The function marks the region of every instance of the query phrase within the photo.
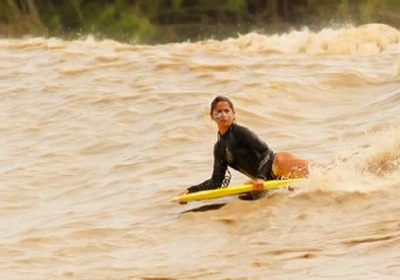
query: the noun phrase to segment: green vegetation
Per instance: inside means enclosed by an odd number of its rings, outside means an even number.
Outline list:
[[[400,19],[400,0],[267,0],[263,1],[249,0],[97,0],[0,0],[0,36],[7,37],[18,37],[27,35],[36,36],[59,37],[72,39],[92,34],[99,38],[109,38],[125,42],[160,43],[211,38],[221,39],[241,33],[247,33],[255,30],[267,33],[288,31],[289,29],[307,26],[311,29],[317,29],[338,24],[346,24],[385,23],[399,29]]]

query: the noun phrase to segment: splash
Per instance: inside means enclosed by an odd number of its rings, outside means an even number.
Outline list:
[[[327,164],[312,166],[310,173],[310,180],[302,189],[307,192],[319,191],[330,192],[351,192],[368,193],[385,189],[391,188],[400,184],[400,131],[397,127],[384,131],[380,131],[368,136],[369,140],[367,144],[360,147],[355,145],[347,150],[338,155],[336,160]]]
[[[379,132],[371,137],[371,145],[364,150],[362,154],[360,154],[360,159],[362,170],[365,174],[367,172],[380,177],[388,177],[393,178],[394,176],[399,177],[400,157],[400,130],[396,128],[392,129],[384,132]]]

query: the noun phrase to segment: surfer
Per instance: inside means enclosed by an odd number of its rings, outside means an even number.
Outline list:
[[[218,139],[214,147],[214,163],[212,177],[209,179],[197,185],[192,186],[184,190],[180,195],[205,190],[215,189],[228,186],[230,182],[230,175],[228,166],[244,174],[252,179],[248,184],[252,184],[255,192],[242,196],[241,198],[250,200],[259,198],[262,193],[264,181],[288,178],[300,178],[308,176],[308,161],[288,152],[275,152],[270,149],[268,145],[249,129],[236,123],[234,106],[230,99],[225,96],[218,96],[211,102],[210,116],[212,120],[216,122],[218,129]]]

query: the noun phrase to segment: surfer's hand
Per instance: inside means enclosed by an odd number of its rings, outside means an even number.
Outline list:
[[[186,188],[185,190],[179,193],[179,196],[186,194],[189,192]],[[187,202],[182,202],[184,201],[178,203],[182,205],[187,204]]]
[[[261,191],[263,190],[264,182],[262,179],[256,179],[252,181],[254,191]]]

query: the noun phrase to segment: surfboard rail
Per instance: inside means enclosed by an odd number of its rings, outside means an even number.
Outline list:
[[[226,196],[230,196],[254,191],[252,184],[241,184],[243,185],[231,186],[233,187],[219,188],[217,189],[200,191],[192,193],[185,194],[175,197],[170,201],[174,202],[187,202],[191,201],[213,199],[218,198]],[[290,184],[299,182],[304,180],[307,178],[298,178],[294,179],[274,180],[265,181],[263,190],[267,190],[276,189]]]

